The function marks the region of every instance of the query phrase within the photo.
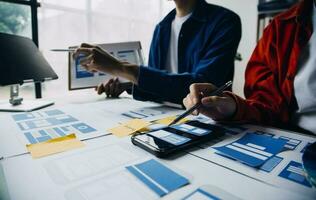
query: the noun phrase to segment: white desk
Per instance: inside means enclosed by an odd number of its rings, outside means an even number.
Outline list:
[[[87,146],[84,148],[58,154],[40,159],[34,160],[27,154],[11,157],[0,161],[3,169],[6,182],[11,199],[17,200],[65,199],[69,200],[69,194],[73,195],[75,191],[86,185],[95,183],[116,173],[120,174],[126,165],[155,157],[140,149],[132,145],[129,137],[123,139],[119,139],[112,135],[108,135],[84,141]],[[180,199],[187,195],[194,190],[203,185],[214,185],[242,199],[315,199],[316,195],[316,190],[302,190],[300,185],[286,181],[274,178],[275,174],[271,175],[255,171],[236,162],[214,156],[208,145],[200,148],[191,149],[188,154],[174,159],[157,159],[171,168],[190,179],[191,184],[180,189],[164,197],[163,199]],[[90,172],[86,174],[79,173],[78,177],[65,179],[60,178],[56,180],[59,175],[64,174],[59,177],[66,177],[65,172],[53,171],[50,166],[55,166],[64,162],[58,162],[58,160],[67,158],[73,156],[82,155],[85,159],[85,153],[94,152],[95,149],[101,149],[95,153],[89,154],[92,159],[97,162],[98,152],[105,157],[101,159],[112,159],[101,151],[108,152],[114,150],[113,146],[120,147],[123,151],[119,155],[125,154],[123,149],[132,155],[121,158],[127,163],[116,166],[103,166],[101,171],[94,169]],[[84,109],[99,109],[102,104],[106,110],[111,108],[113,113],[122,111],[128,108],[132,109],[144,105],[156,105],[148,103],[132,101],[126,105],[121,105],[117,109],[117,100],[101,101],[102,97],[97,97],[90,94],[77,97],[71,95],[65,98],[57,99],[55,109],[73,103],[72,105],[81,107],[79,112],[90,113]],[[107,123],[109,116],[105,114],[103,119],[104,123],[104,131],[110,126],[114,126],[115,120],[108,124]],[[157,198],[157,196],[153,196],[150,190],[145,189],[139,191],[144,197]],[[287,159],[294,159],[299,160],[298,154],[285,153],[283,156]],[[314,140],[316,138],[304,137],[303,140]],[[234,138],[230,138],[216,145],[228,142]],[[1,123],[1,127],[6,127],[8,124]],[[91,103],[97,99],[98,103]],[[291,187],[282,187],[287,184]],[[7,114],[1,113],[0,117]],[[22,150],[25,148],[20,144]],[[124,160],[126,157],[131,159]],[[86,103],[90,103],[88,107]],[[5,138],[2,134],[1,138]],[[298,149],[302,148],[302,144]]]

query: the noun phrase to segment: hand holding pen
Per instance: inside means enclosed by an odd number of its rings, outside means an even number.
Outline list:
[[[185,112],[191,113],[196,115],[200,113],[205,115],[215,120],[224,120],[232,117],[236,110],[236,103],[234,99],[230,96],[222,92],[226,89],[231,86],[232,82],[231,81],[218,88],[211,84],[207,83],[198,83],[190,85],[190,92],[185,99],[184,97],[183,103],[188,110]],[[201,93],[205,96],[201,98]]]

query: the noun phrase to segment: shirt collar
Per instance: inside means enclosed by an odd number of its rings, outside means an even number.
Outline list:
[[[205,0],[197,0],[195,8],[190,17],[191,18],[201,22],[206,22],[207,18],[207,13],[205,7],[206,9],[207,4]],[[171,23],[174,19],[176,15],[176,10],[174,9],[169,13],[168,13],[166,17],[158,24],[163,25],[170,25]]]

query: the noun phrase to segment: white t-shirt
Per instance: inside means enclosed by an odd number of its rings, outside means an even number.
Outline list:
[[[165,69],[169,72],[172,73],[178,73],[178,41],[181,28],[183,24],[192,14],[193,13],[188,14],[188,15],[181,17],[176,16],[171,25],[170,38],[169,46],[166,63]]]
[[[300,127],[306,130],[308,130],[315,134],[316,134],[316,7],[314,6],[313,13],[313,29],[314,31],[310,40],[308,44],[302,51],[300,58],[298,67],[298,71],[294,81],[294,91],[295,95],[298,105],[298,109],[295,113],[293,119],[294,123],[295,123]]]

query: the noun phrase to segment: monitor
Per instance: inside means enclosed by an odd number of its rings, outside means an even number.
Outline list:
[[[31,39],[25,37],[13,35],[2,33],[0,33],[0,86],[3,86],[17,84],[22,84],[26,82],[41,82],[47,80],[57,79],[58,77],[52,68],[40,52],[37,47]]]
[[[33,82],[41,82],[49,80],[57,79],[59,77],[57,75],[49,64],[38,49],[37,47],[31,39],[25,37],[2,33],[0,33],[0,86],[4,86],[11,85],[10,96],[10,101],[0,101],[0,111],[30,111],[42,108],[53,104],[53,102],[51,101],[29,100],[23,101],[23,98],[19,97],[19,90],[18,86],[24,83]]]

